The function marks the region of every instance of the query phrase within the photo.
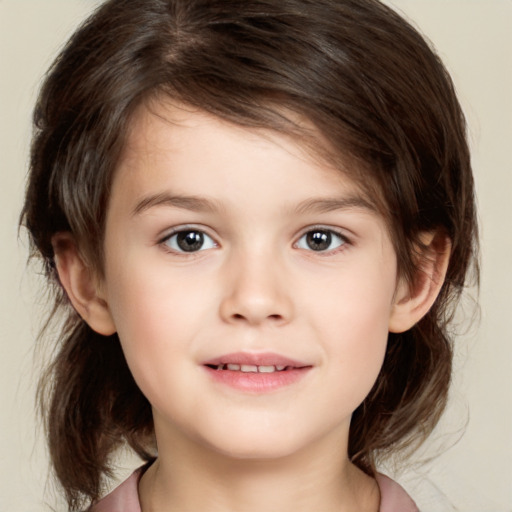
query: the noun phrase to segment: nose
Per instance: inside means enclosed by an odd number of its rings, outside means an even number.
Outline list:
[[[257,326],[263,324],[270,324],[279,325],[288,323],[292,317],[293,311],[291,283],[287,282],[287,274],[278,256],[270,254],[258,254],[244,256],[239,255],[226,265],[226,277],[223,284],[223,294],[220,306],[220,315],[225,322]]]

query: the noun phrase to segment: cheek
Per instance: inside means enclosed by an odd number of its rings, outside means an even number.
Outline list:
[[[146,343],[151,343],[169,339],[179,333],[180,329],[188,329],[201,306],[202,293],[198,293],[198,282],[191,285],[189,276],[170,271],[168,267],[157,260],[142,261],[135,255],[128,255],[114,267],[109,277],[108,295],[109,303],[119,334],[124,338],[129,339],[136,343],[142,340]]]
[[[149,387],[159,386],[159,380],[169,373],[173,361],[179,361],[184,352],[190,349],[191,342],[196,336],[199,325],[198,317],[203,311],[199,297],[186,284],[175,277],[171,279],[154,265],[140,270],[135,264],[116,267],[116,271],[111,273],[109,289],[109,304],[125,356],[135,379],[145,393]]]
[[[380,271],[369,265],[361,265],[361,269],[351,272],[343,272],[335,279],[326,280],[314,289],[309,289],[308,300],[304,310],[316,311],[315,315],[318,320],[318,329],[329,329],[337,340],[345,340],[348,344],[352,339],[357,345],[370,347],[374,341],[387,336],[389,320],[391,312],[395,287],[395,274],[391,272]]]
[[[324,356],[331,369],[331,373],[334,377],[333,385],[338,387],[340,396],[350,401],[355,409],[370,391],[381,369],[387,346],[389,320],[395,285],[394,273],[373,267],[363,267],[360,272],[355,272],[327,285],[324,290],[323,308],[317,308],[320,303],[319,293],[310,299],[317,309],[316,328],[322,335]]]

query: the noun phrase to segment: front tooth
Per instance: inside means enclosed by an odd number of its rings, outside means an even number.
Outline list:
[[[242,366],[238,368],[243,372],[256,372],[258,371],[258,367],[254,365],[240,365]]]
[[[258,366],[258,371],[261,373],[273,373],[276,369],[276,367],[272,366]]]
[[[284,370],[286,366],[278,365],[276,367],[277,371],[282,371]]]
[[[228,370],[239,371],[240,369],[240,365],[236,364],[227,364],[227,368]]]

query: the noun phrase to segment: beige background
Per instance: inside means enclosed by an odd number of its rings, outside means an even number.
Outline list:
[[[453,76],[469,121],[482,227],[482,285],[480,295],[481,312],[479,325],[470,329],[457,341],[456,372],[450,410],[424,453],[417,456],[416,461],[454,444],[449,450],[429,463],[411,465],[398,477],[415,497],[423,512],[512,512],[512,377],[512,329],[509,317],[512,313],[512,160],[510,156],[512,141],[512,0],[389,0],[392,4],[405,13],[434,43]],[[40,79],[56,52],[76,25],[97,2],[82,0],[0,0],[0,209],[0,280],[1,288],[0,307],[0,511],[25,512],[48,510],[44,503],[53,504],[59,512],[66,509],[53,498],[47,479],[47,459],[35,417],[33,396],[37,370],[33,357],[33,341],[39,325],[43,306],[36,276],[26,270],[26,244],[23,236],[17,240],[17,220],[22,201],[30,130],[30,114]],[[129,472],[130,460],[124,460],[122,476]],[[456,442],[466,422],[466,431],[461,440]]]

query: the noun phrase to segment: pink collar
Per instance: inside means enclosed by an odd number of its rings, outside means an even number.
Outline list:
[[[143,468],[139,468],[132,475],[113,491],[90,508],[89,512],[141,512],[140,503],[138,493],[138,483],[143,473]],[[388,477],[382,474],[377,474],[376,477],[380,490],[381,496],[381,501],[379,512],[420,512],[414,502],[400,485]]]

